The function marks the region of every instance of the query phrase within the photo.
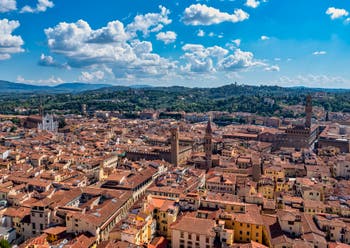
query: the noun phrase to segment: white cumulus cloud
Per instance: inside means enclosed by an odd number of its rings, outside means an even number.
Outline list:
[[[350,80],[342,77],[340,76],[331,75],[319,74],[307,74],[305,75],[298,75],[293,77],[283,76],[274,82],[271,82],[274,84],[286,86],[300,86],[315,87],[334,88],[338,88],[336,87],[343,88],[347,88],[350,82]]]
[[[244,51],[238,48],[233,48],[232,52],[219,46],[207,47],[197,44],[185,44],[182,48],[185,53],[182,58],[186,61],[185,65],[181,67],[183,72],[201,73],[206,72],[220,72],[218,71],[235,72],[240,71],[260,66],[267,67],[268,65],[255,59],[253,53]]]
[[[21,9],[20,13],[34,13],[45,12],[48,8],[52,8],[54,7],[54,3],[52,1],[46,0],[38,0],[38,1],[35,7],[32,7],[28,5],[26,5]]]
[[[312,53],[314,54],[312,55],[324,55],[328,53],[325,51],[316,51]]]
[[[219,65],[222,70],[229,71],[238,71],[249,68],[259,66],[265,66],[265,64],[261,62],[255,60],[254,57],[253,53],[249,52],[243,51],[240,49],[236,49],[232,54],[226,57],[221,61],[220,60]]]
[[[112,21],[107,24],[107,26],[97,30],[91,33],[89,40],[90,43],[102,43],[119,42],[123,42],[129,39],[131,35],[126,32],[123,23],[117,20],[116,21]]]
[[[185,53],[183,57],[186,61],[186,64],[181,69],[186,72],[212,72],[216,71],[216,67],[217,61],[222,59],[228,54],[228,50],[225,49],[218,46],[215,46],[206,48],[202,45],[196,44],[185,44],[182,48]]]
[[[238,48],[241,44],[241,39],[235,39],[233,40],[232,40],[229,42],[225,44],[225,48],[226,46],[229,50],[233,51]]]
[[[79,80],[83,82],[97,82],[103,80],[105,77],[105,73],[103,71],[99,70],[98,71],[88,72],[87,71],[81,72],[81,75],[79,76]]]
[[[16,0],[0,0],[0,13],[3,13],[12,11],[17,10],[16,4]]]
[[[263,35],[259,38],[264,41],[267,40],[269,40],[271,38],[265,35]]]
[[[107,66],[113,70],[116,77],[126,77],[129,75],[133,75],[137,77],[146,77],[149,75],[162,75],[167,74],[168,70],[176,66],[174,62],[168,60],[153,52],[153,47],[151,42],[147,41],[141,41],[134,37],[134,29],[131,31],[126,28],[118,21],[108,23],[107,26],[99,29],[93,30],[87,22],[82,19],[74,23],[67,23],[63,22],[54,27],[45,30],[49,47],[53,53],[63,55],[66,59],[69,66],[78,68],[87,67],[96,67]],[[147,13],[145,16],[149,16]]]
[[[224,22],[232,22],[234,23],[243,21],[249,18],[249,14],[241,9],[235,9],[233,13],[231,14],[224,12],[222,12],[218,9],[211,7],[206,6],[208,5],[202,4],[193,4],[185,9],[183,17],[183,22],[187,25],[207,25],[218,24]]]
[[[167,16],[171,13],[168,9],[163,6],[159,6],[160,12],[161,13],[148,13],[144,15],[139,15],[135,16],[133,22],[129,24],[126,28],[129,33],[134,33],[134,34],[139,31],[143,33],[144,36],[146,36],[151,32],[158,32],[163,29],[164,25],[168,25],[173,21]]]
[[[269,66],[264,69],[266,71],[275,72],[279,72],[280,71],[280,67],[277,65],[271,65],[273,66]]]
[[[70,67],[66,64],[62,64],[56,61],[53,57],[49,55],[41,54],[40,59],[38,63],[38,65],[42,66],[51,67],[63,68],[70,69]]]
[[[50,85],[55,85],[64,83],[64,79],[63,81],[60,77],[52,76],[50,78],[46,79],[40,79],[36,80],[30,79],[25,79],[23,76],[19,75],[18,77],[17,75],[17,80],[15,80],[19,83],[35,84]]]
[[[24,43],[21,37],[21,36],[14,35],[12,34],[14,30],[18,28],[20,25],[19,21],[15,21],[13,20],[9,21],[8,19],[3,19],[1,20],[0,21],[0,60],[8,59],[12,56],[10,55],[13,54],[23,52],[22,46]]]
[[[348,16],[349,15],[348,11],[344,10],[346,9],[341,9],[333,7],[331,7],[327,9],[326,14],[329,15],[332,20]]]
[[[256,0],[247,0],[245,4],[247,6],[253,8],[257,8],[260,4],[260,2]]]
[[[175,32],[171,31],[166,31],[168,32],[161,32],[156,35],[157,40],[161,40],[162,41],[166,44],[168,44],[172,43],[176,41],[177,35]]]
[[[205,32],[201,29],[199,29],[197,33],[197,36],[200,37],[204,37],[205,36]]]
[[[241,42],[241,39],[234,39],[236,40],[232,40],[232,41],[236,46],[240,46]]]

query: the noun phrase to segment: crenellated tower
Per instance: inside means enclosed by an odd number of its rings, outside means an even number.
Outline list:
[[[306,97],[305,114],[306,112],[305,127],[307,128],[311,128],[312,112],[312,98],[310,94]]]
[[[171,147],[171,162],[176,166],[180,165],[179,164],[179,129],[176,125],[176,127],[171,128],[171,135],[170,139]]]
[[[213,149],[212,136],[212,132],[211,121],[209,118],[207,125],[204,140],[204,146],[206,161],[206,165],[207,169],[211,168],[212,166],[212,157]]]

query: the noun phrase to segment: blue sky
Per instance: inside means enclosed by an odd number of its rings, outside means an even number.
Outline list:
[[[0,0],[0,79],[23,83],[52,85],[67,82],[76,82],[107,83],[119,85],[144,84],[158,85],[217,86],[235,82],[246,84],[267,85],[350,88],[350,0],[344,0],[176,0],[167,1],[153,0],[133,0],[125,1],[103,0]]]

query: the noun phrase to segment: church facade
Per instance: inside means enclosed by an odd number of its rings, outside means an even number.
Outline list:
[[[54,116],[50,114],[47,114],[42,120],[42,121],[43,122],[38,124],[38,129],[43,131],[56,132],[58,131],[58,122],[54,120]]]

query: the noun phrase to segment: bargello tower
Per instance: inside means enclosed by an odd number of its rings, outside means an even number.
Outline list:
[[[305,113],[306,113],[305,126],[307,128],[311,128],[312,112],[312,99],[311,95],[308,95],[306,98]]]
[[[178,166],[179,162],[179,129],[177,126],[171,128],[171,135],[170,139],[171,147],[171,162],[176,166]]]
[[[212,167],[212,155],[213,149],[212,136],[212,132],[211,121],[209,118],[207,125],[204,140],[204,146],[206,161],[206,168],[209,169]]]

